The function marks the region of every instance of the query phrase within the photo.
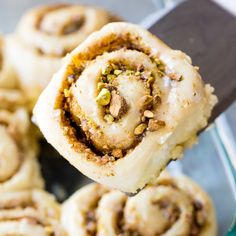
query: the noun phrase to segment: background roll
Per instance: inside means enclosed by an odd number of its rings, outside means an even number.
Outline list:
[[[33,236],[31,235],[40,236],[45,236],[52,235],[63,236],[65,235],[59,224],[60,214],[60,207],[53,196],[46,192],[41,190],[35,189],[25,191],[16,191],[5,193],[0,195],[0,235],[12,235]]]
[[[0,169],[0,193],[8,191],[17,190],[28,189],[33,187],[42,188],[44,184],[40,172],[36,157],[38,153],[38,146],[35,135],[32,131],[32,129],[27,110],[21,106],[24,101],[19,94],[15,91],[6,90],[4,95],[0,89],[0,162],[1,162]]]
[[[192,181],[186,177],[172,177],[168,175],[164,175],[159,178],[157,182],[147,187],[133,197],[128,197],[124,194],[116,190],[110,190],[98,184],[91,184],[78,191],[63,204],[61,221],[63,226],[70,236],[75,235],[88,236],[93,235],[106,236],[127,235],[150,236],[158,235],[162,236],[175,236],[179,235],[184,236],[217,236],[217,229],[214,208],[210,198],[203,190]]]
[[[52,76],[60,67],[62,58],[69,52],[82,42],[90,33],[99,29],[108,22],[118,20],[105,10],[94,7],[68,4],[53,4],[34,8],[25,13],[21,19],[15,32],[7,37],[6,49],[8,57],[11,58],[11,62],[19,79],[19,83],[22,89],[27,92],[28,99],[34,104],[42,90],[46,87]]]

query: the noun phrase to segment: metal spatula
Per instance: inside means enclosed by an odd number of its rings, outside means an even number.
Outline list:
[[[200,66],[200,72],[204,80],[216,88],[216,93],[219,99],[219,102],[214,111],[212,121],[231,104],[236,97],[236,19],[224,10],[215,4],[207,0],[191,0],[181,4],[152,25],[149,30],[156,35],[173,48],[182,50],[191,56],[194,65]],[[87,180],[72,166],[63,158],[58,158],[59,154],[49,145],[42,141],[42,149],[41,158],[43,173],[47,180],[47,189],[55,193],[61,201],[76,190]]]

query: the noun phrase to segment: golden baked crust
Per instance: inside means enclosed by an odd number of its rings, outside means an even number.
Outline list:
[[[32,102],[34,104],[40,93],[43,90],[50,80],[52,76],[60,67],[62,58],[79,44],[91,33],[99,29],[108,22],[115,21],[115,17],[106,11],[102,9],[86,6],[67,4],[52,4],[34,8],[25,13],[19,23],[16,32],[7,37],[7,54],[11,60],[15,70],[18,75],[21,88],[25,91],[27,91],[27,96]]]
[[[128,235],[147,236],[163,235],[174,236],[217,236],[217,229],[214,208],[210,198],[204,191],[191,180],[184,176],[178,177],[173,177],[166,175],[160,177],[156,183],[148,186],[136,195],[132,197],[128,197],[124,194],[118,191],[109,189],[97,184],[91,184],[82,188],[69,198],[62,206],[62,216],[61,220],[62,224],[69,236],[76,235],[87,236],[92,235],[113,236],[117,235],[124,236]]]
[[[190,58],[183,53],[171,49],[157,38],[138,26],[126,23],[111,23],[91,35],[66,58],[64,64],[40,97],[34,111],[37,122],[46,139],[71,163],[84,174],[98,182],[128,192],[134,192],[156,177],[171,159],[179,158],[184,148],[195,138],[197,132],[207,125],[207,120],[216,101],[216,97],[212,95],[213,89],[208,85],[204,85],[202,80],[196,68],[192,66]]]
[[[43,190],[33,189],[26,191],[16,191],[0,194],[0,235],[5,235],[44,236],[52,235],[53,236],[63,236],[65,235],[59,224],[60,214],[60,207],[53,196]]]

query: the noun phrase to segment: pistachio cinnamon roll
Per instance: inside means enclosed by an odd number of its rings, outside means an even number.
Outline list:
[[[23,16],[18,25],[16,32],[12,35],[8,37],[7,44],[8,54],[11,56],[13,64],[18,75],[21,87],[26,91],[29,98],[34,102],[42,90],[49,82],[54,72],[58,70],[61,64],[61,58],[62,58],[79,44],[91,33],[99,29],[106,23],[117,20],[111,14],[104,10],[93,7],[68,4],[53,4],[51,5],[46,5],[32,9]]]
[[[68,200],[63,204],[62,211],[62,224],[69,236],[77,235],[86,236],[94,235],[103,236],[129,236],[133,235],[142,236],[179,236],[216,236],[216,222],[214,209],[211,200],[203,190],[193,182],[185,177],[176,178],[167,176],[161,178],[153,185],[149,185],[134,197],[128,197],[124,194],[116,190],[110,190],[98,184],[91,184],[83,188],[77,192]]]
[[[212,93],[214,88],[204,84],[196,68],[192,66],[190,58],[183,53],[171,49],[157,38],[138,26],[126,23],[111,23],[89,37],[67,57],[63,66],[54,76],[48,87],[44,90],[37,103],[34,112],[36,121],[45,137],[67,160],[84,174],[98,182],[121,190],[125,192],[134,192],[145,185],[153,178],[157,177],[170,160],[178,158],[182,153],[183,149],[195,138],[198,131],[207,125],[207,120],[216,101],[216,97]]]
[[[30,132],[30,123],[27,111],[23,108],[16,108],[15,110],[11,110],[1,109],[2,102],[0,108],[0,193],[8,191],[26,189],[34,187],[41,188],[43,187],[43,181],[41,177],[38,164],[36,160],[37,148],[36,140]]]
[[[40,236],[63,236],[65,235],[61,228],[59,224],[60,214],[60,208],[59,204],[55,201],[54,197],[48,193],[41,190],[33,189],[34,190],[16,191],[12,192],[4,193],[0,195],[0,235],[10,235],[33,236],[31,235]]]
[[[0,88],[16,88],[17,86],[17,78],[11,65],[11,63],[8,56],[7,57],[6,48],[6,43],[4,39],[3,39],[0,34]]]

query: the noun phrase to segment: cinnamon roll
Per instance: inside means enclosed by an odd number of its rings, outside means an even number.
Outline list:
[[[41,190],[33,189],[34,190],[17,191],[5,193],[0,195],[0,235],[10,235],[33,236],[31,235],[40,236],[63,236],[65,235],[59,224],[60,214],[60,209],[59,205],[55,200],[53,196],[48,193]]]
[[[49,82],[54,72],[58,70],[61,64],[61,58],[62,58],[79,44],[91,33],[99,29],[107,23],[117,19],[105,10],[93,7],[68,4],[55,4],[53,5],[46,5],[32,9],[23,16],[18,25],[16,32],[8,37],[7,44],[7,54],[11,57],[13,65],[18,75],[20,84],[23,90],[28,92],[26,94],[30,100],[34,103],[42,90]]]
[[[44,186],[43,181],[41,177],[38,164],[36,160],[37,149],[37,145],[36,140],[30,132],[30,123],[27,111],[23,108],[19,107],[14,110],[10,110],[2,109],[1,105],[4,105],[4,101],[0,103],[0,170],[0,193],[8,191],[26,189],[34,187],[41,188]],[[0,102],[1,100],[1,94],[0,96]]]
[[[147,31],[137,26],[126,23],[111,23],[91,35],[66,58],[64,64],[41,95],[34,110],[36,121],[45,137],[70,163],[87,176],[100,183],[127,192],[134,192],[138,189],[143,187],[153,178],[157,177],[170,160],[178,158],[182,153],[185,147],[190,145],[194,140],[198,131],[207,125],[207,120],[217,99],[212,93],[214,89],[209,85],[204,84],[196,68],[192,66],[190,58],[182,52],[173,50]]]
[[[17,86],[17,78],[15,73],[10,62],[10,60],[7,56],[6,49],[6,43],[4,39],[3,39],[0,34],[0,88],[16,88]]]
[[[180,177],[176,178],[168,176],[160,177],[157,183],[150,185],[133,197],[128,197],[124,194],[116,190],[110,190],[98,184],[91,184],[78,191],[62,205],[62,216],[61,221],[64,228],[70,236],[78,235],[85,236],[95,235],[100,236],[126,236],[130,235],[145,236],[175,236],[179,235],[184,236],[217,236],[216,222],[214,208],[210,198],[200,187],[186,177]]]

